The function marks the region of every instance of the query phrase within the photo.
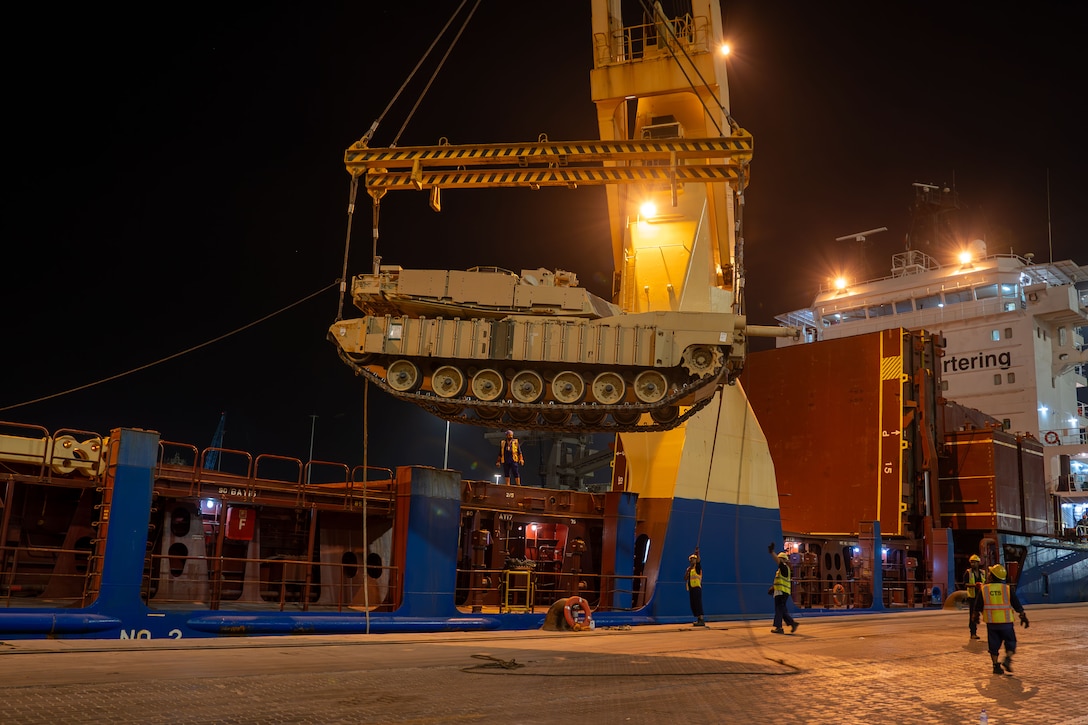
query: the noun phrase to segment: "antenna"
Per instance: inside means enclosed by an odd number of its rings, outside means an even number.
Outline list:
[[[836,238],[836,242],[853,241],[857,243],[857,266],[856,275],[861,279],[868,271],[865,250],[867,243],[867,237],[874,234],[887,231],[887,227],[882,227],[846,235]]]
[[[1047,209],[1047,222],[1048,242],[1050,257],[1050,262],[1053,263],[1053,247],[1052,236],[1051,213],[1050,183],[1049,168],[1048,167],[1046,173]]]
[[[877,233],[887,231],[887,226],[856,233],[846,235],[836,238],[836,241],[855,241],[860,243],[866,241],[868,236]]]

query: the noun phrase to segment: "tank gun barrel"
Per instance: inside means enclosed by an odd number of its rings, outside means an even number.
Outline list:
[[[774,337],[787,337],[795,339],[800,339],[801,330],[795,327],[779,326],[753,325],[747,325],[744,329],[745,334],[751,337],[771,338]]]

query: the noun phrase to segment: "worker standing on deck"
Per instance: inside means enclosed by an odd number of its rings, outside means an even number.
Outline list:
[[[697,550],[689,556],[689,564],[685,573],[685,583],[689,596],[689,602],[692,613],[696,620],[693,626],[705,626],[702,598],[702,589],[701,585],[702,575],[700,558]]]
[[[498,460],[496,464],[502,467],[506,484],[510,486],[513,478],[513,485],[520,485],[519,466],[525,464],[519,441],[515,438],[512,430],[507,430],[504,439],[500,441],[500,448]]]
[[[795,632],[799,625],[788,612],[787,606],[791,593],[791,573],[788,561],[789,555],[784,550],[776,555],[773,551],[775,547],[773,541],[768,547],[768,551],[776,561],[776,570],[773,583],[768,593],[773,595],[775,608],[773,633],[784,634],[783,624],[789,625],[791,629],[791,634]]]
[[[967,599],[969,606],[969,628],[971,640],[978,640],[977,630],[983,607],[981,587],[985,582],[985,576],[980,569],[981,558],[977,555],[972,555],[969,560],[970,564],[963,577],[963,582],[967,595]]]
[[[1016,653],[1017,643],[1015,626],[1012,615],[1014,610],[1018,613],[1021,626],[1027,628],[1029,623],[1023,608],[1015,592],[1006,582],[1007,573],[1004,566],[997,564],[989,568],[990,575],[989,582],[981,586],[984,609],[983,613],[988,634],[988,650],[993,664],[993,675],[1004,675],[1003,670],[1012,673],[1012,656]],[[1004,661],[998,661],[1001,644],[1004,643],[1006,655]]]

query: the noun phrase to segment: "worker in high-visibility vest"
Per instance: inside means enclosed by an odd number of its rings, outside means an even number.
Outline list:
[[[790,634],[794,633],[799,625],[789,613],[787,607],[791,594],[791,570],[789,564],[789,555],[785,550],[775,555],[774,551],[775,547],[773,541],[768,547],[768,551],[776,561],[776,570],[772,585],[767,593],[774,595],[774,619],[772,633],[784,634],[783,624],[790,626]]]
[[[513,485],[520,485],[519,466],[525,463],[518,439],[514,437],[513,430],[506,430],[505,438],[500,441],[500,450],[496,465],[502,467],[506,484],[510,485],[513,478]]]
[[[964,574],[963,582],[967,595],[967,599],[969,606],[969,628],[971,640],[978,640],[977,629],[981,616],[983,605],[981,594],[981,587],[985,582],[985,574],[980,570],[981,558],[976,554],[969,558],[969,567]]]
[[[997,564],[989,568],[990,575],[988,583],[981,586],[984,609],[983,613],[988,635],[988,650],[993,664],[993,675],[1003,675],[1005,671],[1012,673],[1012,658],[1017,648],[1017,642],[1013,611],[1018,613],[1021,626],[1028,628],[1029,622],[1023,607],[1013,589],[1006,583],[1007,573],[1004,566]],[[1005,649],[1005,660],[999,660],[999,653],[1003,642]]]
[[[697,551],[689,556],[689,565],[685,572],[685,583],[689,596],[689,603],[693,616],[697,618],[693,626],[705,626],[702,598],[702,571],[700,559]]]

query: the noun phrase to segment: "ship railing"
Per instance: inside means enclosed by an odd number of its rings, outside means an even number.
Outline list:
[[[1056,446],[1076,446],[1088,444],[1088,428],[1078,427],[1071,427],[1067,428],[1059,428],[1041,431],[1042,441],[1045,445]]]
[[[91,568],[88,564],[91,553],[89,549],[42,546],[0,546],[0,598],[5,608],[46,606],[60,608],[81,607]]]
[[[832,577],[826,578],[802,578],[794,577],[791,581],[791,597],[794,604],[800,609],[873,609],[875,600],[872,579],[856,579]],[[940,604],[934,597],[934,582],[930,580],[885,578],[880,594],[880,602],[884,608],[913,608]]]
[[[539,610],[545,611],[558,600],[574,596],[585,598],[594,611],[634,611],[645,604],[647,585],[645,575],[604,575],[567,571],[542,571],[532,567],[516,567],[500,569],[457,569],[456,605],[464,611],[480,612],[496,610],[500,613],[534,613]]]
[[[214,610],[275,611],[392,611],[398,605],[401,577],[400,568],[357,562],[308,561],[300,556],[278,555],[263,558],[199,556],[173,556],[168,553],[150,555],[146,561],[142,587],[142,599],[149,606],[167,608],[206,608]]]
[[[594,47],[595,67],[602,67],[667,55],[670,48],[677,54],[704,53],[710,51],[709,20],[704,16],[687,15],[659,22],[627,26],[610,32],[594,34]]]
[[[345,508],[359,508],[361,496],[375,497],[386,503],[392,503],[394,496],[394,475],[391,469],[371,466],[351,468],[340,462],[317,460],[305,462],[298,458],[268,454],[253,455],[245,451],[216,447],[200,450],[189,444],[161,440],[159,456],[154,474],[156,478],[180,481],[188,484],[188,495],[201,498],[218,498],[223,495],[240,502],[253,500],[262,491],[294,494],[296,506],[303,506],[320,497],[326,500],[340,498]],[[379,478],[372,476],[373,471],[385,474]],[[210,460],[215,460],[214,468],[207,467]]]
[[[63,475],[67,481],[70,474],[96,481],[101,479],[105,471],[106,461],[103,442],[108,438],[95,432],[76,429],[61,429],[53,433],[44,427],[0,420],[0,460],[26,475],[36,477],[45,482],[51,482],[55,475]]]

